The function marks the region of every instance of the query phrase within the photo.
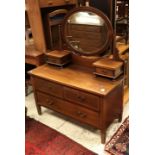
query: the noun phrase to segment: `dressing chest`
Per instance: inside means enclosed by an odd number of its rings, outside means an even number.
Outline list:
[[[111,23],[106,15],[104,15],[101,11],[89,6],[80,6],[69,11],[64,18],[63,22],[61,26],[61,33],[63,41],[66,45],[66,49],[62,48],[62,50],[56,53],[56,58],[55,55],[55,51],[45,54],[52,58],[52,64],[46,64],[30,71],[31,78],[34,92],[37,110],[40,115],[41,113],[41,106],[45,107],[55,111],[72,118],[82,123],[90,125],[96,128],[101,130],[101,139],[104,144],[106,136],[106,131],[109,125],[117,118],[120,122],[122,118],[123,104],[123,78],[113,81],[107,78],[100,76],[95,76],[93,73],[94,69],[93,64],[103,58],[108,53],[115,55],[113,50],[112,52],[113,36],[114,38],[113,29]],[[71,59],[71,63],[64,66],[64,68],[58,67],[57,63],[53,63],[53,61],[58,60],[64,57],[63,53],[67,50],[71,54],[68,59]],[[105,67],[102,62],[99,67]],[[114,60],[109,61],[117,61],[114,56]],[[59,56],[59,52],[62,52]]]
[[[41,114],[41,107],[43,106],[73,118],[78,121],[88,124],[101,130],[102,142],[105,142],[106,129],[115,118],[121,120],[122,116],[123,94],[123,86],[122,81],[112,82],[107,80],[100,77],[94,77],[94,75],[88,71],[84,69],[80,69],[77,65],[71,65],[68,67],[61,69],[57,67],[46,64],[35,69],[30,72],[32,80],[34,91],[37,109],[39,114]]]

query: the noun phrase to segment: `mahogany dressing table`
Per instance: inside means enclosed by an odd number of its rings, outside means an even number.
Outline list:
[[[100,11],[94,8],[82,6],[74,9],[70,11],[66,16],[62,28],[62,33],[64,37],[64,40],[68,46],[68,50],[72,53],[72,62],[63,68],[61,68],[55,65],[47,64],[38,67],[34,69],[29,72],[31,77],[38,114],[41,114],[41,108],[42,106],[60,113],[65,115],[85,124],[87,124],[101,130],[101,139],[104,144],[106,137],[106,131],[109,125],[117,118],[120,122],[122,118],[123,104],[123,80],[122,78],[114,80],[101,76],[96,76],[93,74],[94,68],[92,64],[102,58],[106,54],[113,39],[113,33],[111,24],[108,18]]]

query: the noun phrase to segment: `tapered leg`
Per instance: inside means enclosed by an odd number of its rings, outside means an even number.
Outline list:
[[[104,144],[106,139],[106,134],[105,130],[102,129],[101,132],[101,143]]]
[[[41,115],[41,106],[36,104],[38,114]]]
[[[122,120],[122,115],[120,115],[118,121],[119,122],[123,121]]]
[[[28,96],[28,85],[29,84],[25,83],[25,95]]]
[[[120,112],[120,114],[118,116],[118,122],[121,122],[122,120],[122,112]]]

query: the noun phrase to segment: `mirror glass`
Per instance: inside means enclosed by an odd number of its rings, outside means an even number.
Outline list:
[[[110,38],[112,34],[110,30],[109,32],[109,22],[107,25],[107,20],[98,15],[97,13],[93,11],[81,10],[82,11],[77,11],[73,12],[70,16],[68,16],[65,22],[64,30],[65,34],[65,39],[67,43],[73,50],[83,55],[95,55],[93,54],[104,52],[105,48],[109,45]]]

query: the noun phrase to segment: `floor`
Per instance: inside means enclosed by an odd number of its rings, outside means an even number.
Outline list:
[[[32,94],[31,92],[26,98],[26,107],[28,108],[28,112],[27,115],[41,122],[65,135],[68,137],[92,151],[97,153],[99,155],[105,155],[104,151],[104,146],[105,145],[101,144],[100,131],[94,128],[92,128],[89,126],[81,124],[75,121],[74,120],[57,113],[54,112],[54,111],[46,109],[47,108],[42,108],[42,115],[38,115],[37,112],[35,105],[34,96],[33,92]],[[110,138],[116,131],[120,125],[122,123],[118,123],[116,119],[109,127],[107,131],[107,136],[106,140],[107,142]],[[128,101],[125,105],[124,103],[123,117],[122,121],[128,116],[129,108],[129,106]]]

